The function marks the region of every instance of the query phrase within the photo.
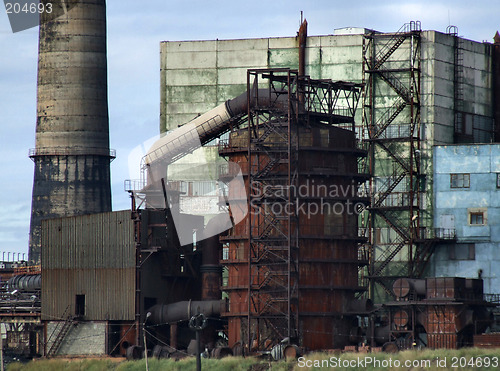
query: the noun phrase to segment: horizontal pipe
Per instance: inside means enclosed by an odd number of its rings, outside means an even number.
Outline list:
[[[193,316],[197,314],[203,314],[207,317],[218,317],[225,306],[225,300],[194,301],[182,301],[170,304],[159,304],[152,307],[146,312],[152,313],[148,319],[148,323],[157,325],[189,320]]]
[[[36,275],[18,275],[10,278],[8,281],[9,290],[32,291],[41,289],[41,273]]]

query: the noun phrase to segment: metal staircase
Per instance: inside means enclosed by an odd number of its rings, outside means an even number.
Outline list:
[[[65,338],[69,332],[73,325],[77,323],[76,317],[70,314],[66,314],[69,309],[69,306],[64,313],[63,318],[65,317],[64,321],[57,324],[53,332],[49,338],[49,341],[55,334],[55,338],[46,354],[46,357],[51,357],[56,355],[60,348]]]
[[[421,227],[423,211],[420,205],[422,191],[419,187],[420,175],[419,157],[414,154],[420,153],[420,58],[421,30],[419,22],[409,22],[393,35],[372,33],[365,36],[363,66],[365,84],[363,104],[364,109],[363,120],[369,134],[370,156],[369,160],[372,179],[388,179],[372,197],[368,220],[370,244],[372,248],[369,277],[371,281],[370,289],[372,297],[377,301],[384,301],[385,297],[392,295],[392,281],[402,274],[410,275],[419,274],[420,270],[413,269],[415,261],[422,262],[430,257],[424,248],[424,242],[416,238],[415,230]],[[380,99],[379,93],[394,98],[389,102]],[[376,238],[383,233],[387,233],[387,240]]]

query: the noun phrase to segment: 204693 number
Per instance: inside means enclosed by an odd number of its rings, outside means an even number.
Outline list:
[[[21,5],[20,3],[16,2],[9,2],[5,4],[7,14],[20,14],[25,13],[23,14],[48,13],[52,13],[53,8],[52,3],[37,3],[39,4],[34,3]]]
[[[469,358],[465,357],[451,357],[451,368],[460,368],[462,369],[466,367],[478,368],[483,367],[490,368],[488,367],[498,368],[499,364],[499,360],[498,357],[490,357],[486,356],[482,357],[473,357]]]

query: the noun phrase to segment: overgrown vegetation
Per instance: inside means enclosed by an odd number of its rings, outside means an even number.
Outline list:
[[[12,363],[7,367],[7,371],[103,371],[107,370],[122,371],[142,371],[146,370],[145,361],[127,361],[119,362],[107,360],[37,360],[26,364],[18,363]],[[249,370],[256,371],[272,370],[279,371],[288,371],[293,369],[294,362],[270,362],[261,360],[254,358],[228,357],[220,360],[212,359],[202,359],[202,371],[245,371]],[[172,359],[149,359],[148,363],[149,371],[183,371],[196,370],[196,358],[190,357],[176,361]]]
[[[271,362],[255,358],[228,357],[221,360],[209,359],[202,359],[202,371],[263,371],[267,370],[280,371],[325,370],[367,371],[424,370],[436,371],[451,370],[495,370],[500,369],[500,349],[465,348],[460,350],[441,350],[405,351],[394,354],[382,353],[363,354],[359,353],[312,353],[294,362]],[[7,371],[103,371],[107,370],[122,371],[142,371],[146,369],[144,360],[131,362],[124,361],[120,362],[109,360],[37,360],[26,364],[18,363],[12,363],[7,367]],[[149,371],[185,371],[196,370],[196,361],[194,357],[176,361],[171,359],[158,360],[154,359],[149,359]]]

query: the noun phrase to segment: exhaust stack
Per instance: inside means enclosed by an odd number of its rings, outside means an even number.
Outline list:
[[[66,0],[67,13],[55,19],[43,18],[51,15],[41,15],[39,34],[36,140],[36,148],[30,151],[30,156],[35,163],[29,249],[29,261],[35,264],[40,263],[41,251],[41,219],[111,211],[110,162],[114,155],[109,148],[109,125],[107,96],[106,7],[105,0]]]

